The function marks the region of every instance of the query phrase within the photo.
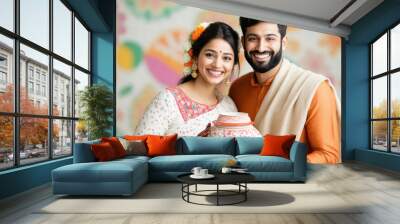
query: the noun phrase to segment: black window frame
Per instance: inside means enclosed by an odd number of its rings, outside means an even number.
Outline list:
[[[375,151],[384,152],[398,155],[400,152],[392,152],[392,128],[391,121],[400,121],[400,117],[392,117],[392,105],[391,92],[392,88],[391,83],[392,76],[399,72],[400,72],[400,67],[391,69],[391,30],[400,25],[400,21],[393,24],[368,44],[369,48],[369,100],[370,98],[369,117],[370,121],[369,122],[370,129],[369,142],[369,149]],[[377,79],[382,77],[386,77],[387,95],[387,109],[387,114],[386,118],[373,118],[373,81]],[[387,53],[386,51],[387,59],[386,71],[382,73],[374,75],[373,72],[373,44],[386,34],[387,36]],[[387,130],[386,131],[387,138],[386,139],[386,151],[381,150],[374,148],[374,143],[373,122],[377,121],[386,121]]]
[[[75,135],[75,124],[80,118],[75,116],[75,108],[72,107],[70,116],[59,116],[53,115],[53,58],[71,67],[72,99],[72,105],[75,104],[75,74],[76,69],[88,75],[89,79],[88,87],[92,85],[93,76],[92,78],[91,44],[92,31],[84,21],[65,0],[58,0],[67,8],[71,11],[71,59],[67,59],[53,51],[53,0],[48,0],[49,4],[49,40],[48,49],[39,45],[20,35],[20,0],[13,0],[14,19],[14,30],[12,31],[0,26],[0,35],[9,38],[13,41],[13,57],[12,74],[14,77],[14,112],[4,112],[0,111],[0,116],[12,117],[13,121],[13,166],[0,168],[0,172],[26,166],[64,158],[72,156],[74,151]],[[47,115],[20,113],[20,45],[22,44],[48,56],[48,82],[47,86],[48,96],[48,110]],[[36,162],[21,164],[20,159],[20,118],[43,118],[47,119],[48,125],[48,134],[47,139],[48,143],[48,158]],[[57,120],[71,122],[71,154],[54,157],[52,140],[53,130],[53,122]],[[75,18],[81,23],[88,32],[88,70],[75,63]],[[36,79],[36,72],[34,69],[34,80]],[[29,80],[29,74],[27,73],[27,80]]]

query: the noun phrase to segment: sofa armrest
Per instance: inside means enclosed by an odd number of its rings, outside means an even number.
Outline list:
[[[290,159],[293,163],[294,168],[293,173],[293,177],[295,181],[305,181],[306,179],[307,160],[306,155],[307,157],[307,146],[303,143],[297,142],[297,141],[292,144],[292,146],[290,150]]]
[[[80,143],[76,143],[74,144],[73,163],[78,163],[95,162],[96,160],[91,150],[91,145],[94,144],[100,143],[100,141],[99,140],[95,140],[93,141],[84,142]]]

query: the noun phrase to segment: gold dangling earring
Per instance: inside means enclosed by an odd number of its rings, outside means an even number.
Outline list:
[[[196,63],[193,63],[192,67],[192,71],[191,75],[194,79],[197,78],[198,74],[197,73],[197,67]]]

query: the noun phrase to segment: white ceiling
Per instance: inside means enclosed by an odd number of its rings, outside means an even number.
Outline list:
[[[363,16],[384,1],[382,0],[169,0],[177,3],[195,7],[237,15],[255,18],[288,25],[313,31],[332,34],[344,37],[347,37],[351,31],[350,27]]]

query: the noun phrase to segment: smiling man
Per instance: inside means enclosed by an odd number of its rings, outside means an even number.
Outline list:
[[[257,128],[262,134],[279,135],[285,135],[292,134],[296,135],[296,140],[307,144],[308,148],[307,162],[312,163],[341,163],[340,144],[340,105],[334,88],[326,77],[301,68],[283,57],[287,41],[286,32],[287,26],[241,17],[240,24],[243,34],[241,42],[243,46],[246,59],[254,71],[242,76],[232,84],[229,94],[236,104],[239,111],[248,113]]]

